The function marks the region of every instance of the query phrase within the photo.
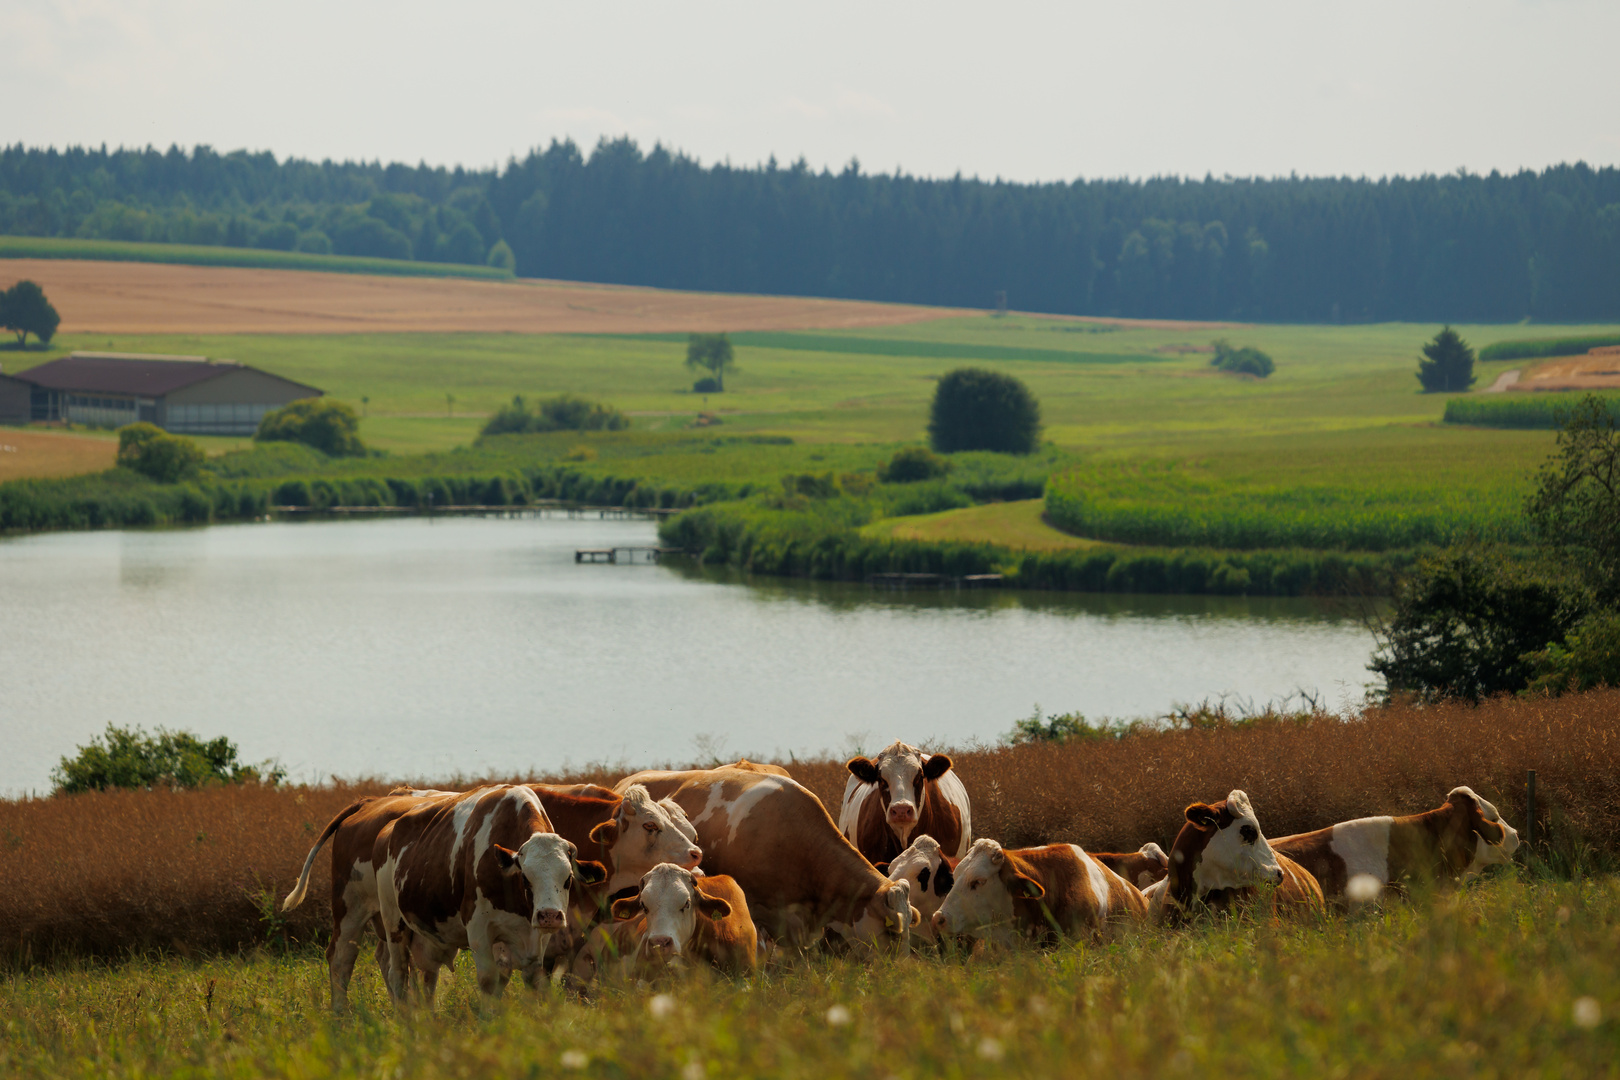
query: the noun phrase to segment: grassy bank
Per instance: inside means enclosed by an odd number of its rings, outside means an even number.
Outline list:
[[[953,762],[973,801],[975,833],[1016,845],[1068,840],[1092,850],[1133,850],[1148,840],[1169,847],[1189,801],[1222,797],[1235,786],[1249,792],[1268,835],[1285,835],[1368,814],[1417,812],[1439,806],[1452,786],[1469,784],[1517,825],[1524,821],[1524,770],[1538,770],[1538,840],[1520,862],[1560,874],[1614,870],[1620,853],[1620,806],[1614,801],[1613,747],[1620,738],[1620,691],[1603,691],[1552,700],[1498,700],[1481,706],[1389,707],[1347,720],[1324,715],[1236,723],[1206,711],[1176,718],[1165,729],[1151,725],[1100,732],[1096,739],[952,751]],[[0,966],[153,950],[203,954],[281,940],[318,941],[329,923],[327,860],[318,860],[309,901],[283,920],[272,902],[291,888],[314,837],[336,811],[359,793],[387,791],[390,781],[302,788],[221,787],[189,792],[111,792],[0,803],[0,955]],[[847,774],[840,759],[783,763],[827,804],[837,806]],[[613,783],[623,771],[594,766],[548,780]],[[1098,777],[1152,777],[1122,800],[1120,784],[1096,782]]]
[[[410,261],[357,256],[328,255],[249,248],[91,239],[0,236],[0,259],[71,259],[346,273],[428,277],[459,277],[509,281],[512,272],[486,266]]]
[[[1248,923],[1140,933],[1118,945],[1010,955],[960,964],[930,959],[900,963],[831,958],[737,983],[700,975],[661,990],[609,991],[589,1001],[516,989],[500,1010],[480,1006],[465,963],[442,983],[434,1015],[401,1018],[386,1004],[368,960],[356,974],[356,1017],[336,1022],[325,1013],[325,964],[310,951],[193,962],[138,958],[109,969],[96,966],[11,976],[0,983],[7,1006],[0,1070],[13,1077],[296,1076],[309,1078],[521,1076],[698,1077],[925,1077],[1238,1075],[1256,1077],[1316,1075],[1416,1078],[1468,1075],[1598,1076],[1612,1074],[1620,1048],[1620,975],[1611,960],[1620,945],[1620,886],[1612,879],[1565,884],[1529,884],[1507,876],[1453,897],[1397,906],[1380,917],[1305,928]]]

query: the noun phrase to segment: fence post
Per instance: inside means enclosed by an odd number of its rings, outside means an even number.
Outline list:
[[[1526,848],[1532,847],[1535,839],[1535,816],[1536,770],[1527,770],[1527,805],[1526,828]]]

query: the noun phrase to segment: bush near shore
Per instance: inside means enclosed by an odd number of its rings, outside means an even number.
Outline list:
[[[1062,839],[1099,851],[1133,849],[1150,840],[1169,846],[1188,802],[1221,798],[1235,786],[1250,792],[1267,835],[1280,836],[1367,814],[1420,812],[1438,806],[1452,787],[1467,783],[1522,828],[1525,769],[1538,770],[1536,846],[1524,858],[1556,873],[1613,868],[1620,853],[1620,775],[1614,766],[1620,739],[1620,691],[1603,690],[1553,699],[1496,699],[1475,707],[1394,705],[1343,719],[1331,715],[1269,716],[1240,724],[1205,710],[1182,715],[1176,727],[1124,726],[1101,738],[951,751],[973,801],[975,832],[1016,846]],[[329,926],[327,859],[318,859],[309,902],[283,918],[277,909],[320,830],[349,800],[393,786],[379,779],[310,787],[224,786],[195,791],[120,791],[0,803],[0,964],[17,966],[84,956],[119,957],[152,950],[190,954],[226,951],[268,942],[318,940]],[[837,806],[847,774],[840,758],[783,762],[828,805]],[[590,767],[565,775],[514,779],[611,783],[632,769],[627,765]],[[445,786],[471,784],[465,777],[441,781]]]

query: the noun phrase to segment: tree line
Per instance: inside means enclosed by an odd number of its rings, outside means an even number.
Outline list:
[[[1600,320],[1620,318],[1620,169],[1568,163],[1533,172],[1383,178],[1176,178],[1027,183],[866,173],[853,161],[841,171],[811,169],[807,164],[709,165],[658,145],[648,152],[629,139],[603,140],[589,154],[563,140],[486,171],[360,162],[277,160],[272,154],[212,151],[0,148],[0,232],[219,243],[462,262],[512,259],[519,274],[697,289],[827,296],[984,307],[1003,289],[1013,307],[1050,312],[1172,318],[1340,322],[1404,319],[1424,321]]]

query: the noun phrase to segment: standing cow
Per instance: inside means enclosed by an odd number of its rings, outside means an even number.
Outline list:
[[[933,917],[934,928],[941,937],[961,935],[1002,945],[1023,939],[1050,946],[1065,938],[1100,939],[1115,927],[1139,923],[1147,916],[1147,904],[1139,890],[1075,845],[1058,843],[1042,847],[1007,850],[993,840],[981,838],[957,864],[949,893]]]
[[[781,945],[801,950],[819,941],[828,927],[855,940],[904,952],[915,917],[906,882],[890,882],[843,837],[817,797],[789,777],[724,766],[720,769],[636,774],[621,780],[618,787],[644,782],[656,797],[673,799],[688,815],[704,851],[703,872],[731,876],[743,890],[757,929]]]
[[[966,789],[951,767],[951,759],[943,754],[926,755],[919,749],[897,740],[873,758],[855,757],[846,764],[849,771],[839,817],[839,829],[867,859],[875,863],[892,861],[908,847],[914,836],[932,836],[945,854],[959,859],[972,844],[971,809]]]
[[[1272,849],[1302,864],[1316,877],[1329,901],[1353,908],[1375,899],[1387,888],[1401,889],[1403,882],[1455,880],[1483,870],[1486,866],[1508,862],[1519,845],[1517,832],[1503,820],[1495,807],[1466,786],[1452,789],[1442,807],[1423,813],[1399,817],[1382,816],[1350,820],[1316,831],[1272,840]]]
[[[440,967],[451,962],[459,949],[472,952],[480,991],[497,996],[503,986],[494,946],[502,944],[530,986],[537,984],[548,938],[566,926],[566,911],[576,884],[594,885],[606,880],[607,870],[599,862],[578,860],[576,846],[555,833],[535,791],[523,785],[497,785],[426,802],[393,821],[379,834],[374,851],[380,918],[389,943],[388,987],[397,1002],[405,1001],[410,967],[421,970],[429,1003]]]

